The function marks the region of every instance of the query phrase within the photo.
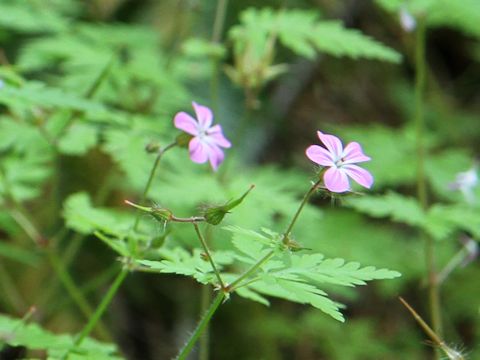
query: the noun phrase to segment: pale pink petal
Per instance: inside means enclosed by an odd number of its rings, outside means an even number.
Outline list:
[[[331,167],[324,173],[324,181],[326,188],[332,192],[342,193],[348,191],[350,188],[349,181],[347,176],[343,170],[335,167]]]
[[[372,159],[371,158],[365,155],[359,143],[355,142],[350,142],[352,143],[347,144],[343,152],[342,158],[344,159],[343,163],[346,164],[351,164],[355,163],[368,161]]]
[[[208,107],[192,102],[198,121],[204,130],[208,129],[211,125],[213,121],[213,115],[212,111]]]
[[[227,140],[223,134],[221,126],[217,124],[210,128],[207,132],[208,137],[211,138],[216,145],[226,148],[230,148],[231,147],[231,143]]]
[[[200,141],[198,137],[195,137],[189,141],[189,149],[190,157],[193,162],[200,163],[205,163],[208,159],[209,155],[209,151],[208,146]]]
[[[342,167],[347,175],[349,176],[355,181],[359,184],[364,187],[369,188],[373,185],[373,180],[374,182],[373,176],[366,170],[356,165],[346,165]]]
[[[320,146],[316,145],[310,145],[306,150],[306,156],[312,161],[322,166],[333,166],[334,162],[332,158],[332,154],[324,148]]]
[[[198,124],[196,120],[188,114],[184,112],[180,112],[175,115],[174,119],[174,123],[175,127],[188,133],[188,134],[195,135],[193,136],[198,135]]]
[[[317,131],[318,137],[332,154],[332,157],[335,161],[340,159],[342,155],[343,151],[343,146],[339,138],[333,135],[325,134],[319,131]]]
[[[210,146],[209,147],[209,152],[208,154],[210,163],[214,171],[216,171],[217,170],[219,165],[223,162],[224,158],[224,154],[222,150],[218,147],[214,145]]]

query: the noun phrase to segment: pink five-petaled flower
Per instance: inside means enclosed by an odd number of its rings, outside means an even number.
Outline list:
[[[213,113],[208,107],[192,102],[193,107],[196,114],[197,119],[184,112],[180,112],[175,115],[174,122],[175,127],[184,131],[193,136],[189,143],[189,150],[191,161],[198,163],[204,163],[209,161],[212,167],[215,172],[224,159],[224,154],[222,148],[227,148],[231,147],[231,143],[223,136],[221,125],[216,125],[212,126],[213,118]]]
[[[309,146],[306,150],[306,154],[309,159],[318,164],[325,167],[330,167],[325,172],[323,176],[325,187],[332,192],[341,193],[350,190],[349,177],[364,187],[369,188],[373,185],[373,177],[368,171],[354,164],[371,160],[364,154],[359,143],[355,142],[348,143],[344,150],[341,140],[335,136],[316,131],[319,138],[326,148],[316,145]]]

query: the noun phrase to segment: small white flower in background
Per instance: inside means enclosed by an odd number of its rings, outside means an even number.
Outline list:
[[[409,32],[411,32],[415,29],[416,25],[416,21],[413,15],[404,7],[402,7],[399,14],[399,20],[402,27],[404,31]]]
[[[466,254],[464,259],[461,265],[464,267],[466,266],[477,258],[479,254],[479,246],[477,242],[473,239],[469,237],[465,236],[461,238],[460,237],[460,241],[464,247],[465,251],[466,249]]]
[[[0,78],[0,89],[2,89],[3,88],[5,84],[3,80]]]
[[[449,184],[449,188],[452,190],[456,190],[461,191],[467,202],[471,203],[475,202],[475,195],[473,190],[478,184],[478,166],[475,164],[472,168],[464,172],[458,173],[454,182]]]

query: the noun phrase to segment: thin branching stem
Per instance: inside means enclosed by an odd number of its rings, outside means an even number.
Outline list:
[[[165,148],[159,150],[151,170],[146,184],[141,198],[140,203],[144,203],[147,197],[151,187],[155,174],[161,159],[164,153],[165,153],[169,150],[177,145],[176,142],[173,142],[165,147]],[[137,231],[140,221],[140,213],[138,213],[135,219],[135,221],[133,227],[133,231]]]
[[[220,286],[221,286],[222,291],[225,289],[225,285],[223,281],[216,265],[209,250],[206,242],[201,232],[197,223],[193,221],[192,225],[193,224],[195,231],[200,241],[208,259],[213,269],[218,281]]]
[[[74,348],[80,347],[85,338],[88,336],[102,316],[107,309],[121,285],[125,279],[128,273],[128,269],[122,267],[122,269],[112,284],[100,303],[95,312],[91,317],[86,325],[82,330],[75,340],[73,348],[67,351],[67,353],[61,359],[67,359],[70,352]]]
[[[424,18],[419,18],[416,34],[415,67],[416,72],[415,85],[415,120],[417,149],[417,196],[422,208],[426,211],[428,207],[427,189],[425,171],[425,161],[426,153],[424,143],[424,130],[425,126],[424,105],[424,100],[426,81],[426,57],[425,53],[426,39],[426,26]],[[426,263],[428,273],[429,303],[431,320],[434,331],[440,335],[442,334],[440,296],[436,270],[435,247],[434,241],[432,237],[424,232],[422,232],[422,237],[424,238]]]
[[[190,337],[188,341],[177,356],[175,360],[185,360],[192,350],[197,341],[204,331],[213,316],[225,297],[225,292],[220,291],[215,298],[205,314],[197,326],[191,337]]]
[[[283,235],[283,241],[284,243],[288,241],[288,239],[289,235],[293,228],[301,212],[311,196],[316,190],[320,185],[322,181],[321,177],[316,183],[314,183],[307,193],[305,195],[299,207],[293,217],[290,223],[285,231]]]

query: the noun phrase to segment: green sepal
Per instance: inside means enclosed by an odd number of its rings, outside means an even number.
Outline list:
[[[249,193],[255,186],[251,185],[249,189],[240,197],[236,199],[228,201],[226,204],[219,206],[215,206],[207,207],[204,211],[204,215],[206,222],[213,225],[217,225],[221,223],[227,213],[234,208],[240,204]]]

